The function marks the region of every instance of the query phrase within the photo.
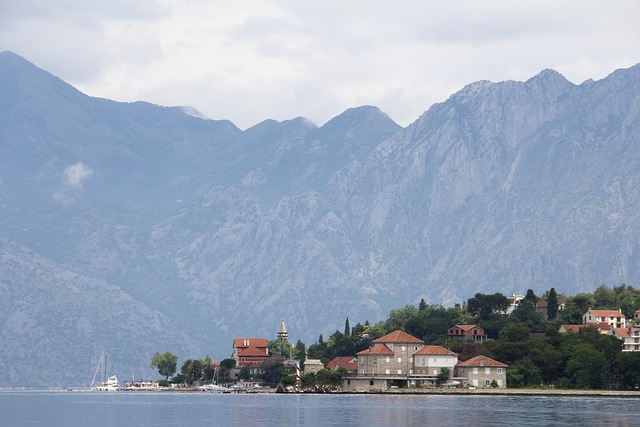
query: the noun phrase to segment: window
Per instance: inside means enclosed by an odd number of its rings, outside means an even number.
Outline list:
[[[386,369],[385,372],[385,374],[389,375],[390,374],[390,370],[388,369]]]
[[[388,357],[386,357],[386,363],[389,363],[390,362],[390,358]]]
[[[406,347],[404,346],[402,346],[401,349],[402,352],[405,352],[406,351]]]
[[[374,381],[372,380],[370,380],[370,386],[373,386],[374,385]]]
[[[497,372],[498,374],[502,374],[502,368],[497,368]]]
[[[473,374],[478,374],[478,369],[479,368],[475,367],[473,369]]]
[[[402,358],[400,357],[397,358],[397,363],[402,363]]]
[[[397,371],[398,376],[399,375],[403,374],[402,373],[402,372],[399,368]]]
[[[491,384],[490,380],[486,379],[485,382],[485,387],[491,386],[489,385]]]
[[[487,375],[491,373],[491,368],[489,367],[485,367],[485,374],[487,374]]]

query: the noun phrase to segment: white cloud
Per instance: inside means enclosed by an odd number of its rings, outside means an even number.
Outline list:
[[[59,187],[54,191],[53,198],[57,201],[64,204],[71,204],[75,199],[79,195],[84,191],[83,183],[93,175],[93,170],[82,162],[78,162],[65,168],[63,175],[63,181]]]
[[[91,95],[125,101],[144,100],[163,105],[190,105],[214,119],[229,119],[243,128],[269,118],[281,120],[303,115],[320,124],[350,107],[366,104],[376,105],[404,126],[415,119],[433,103],[442,101],[466,84],[478,80],[524,80],[547,68],[554,68],[575,83],[602,78],[617,68],[628,67],[640,61],[640,27],[636,22],[640,12],[640,2],[625,0],[605,3],[593,0],[550,1],[464,0],[453,2],[409,0],[394,3],[378,0],[329,1],[269,0],[160,0],[96,2],[80,0],[62,0],[53,6],[41,1],[5,0],[0,7],[0,50],[12,50]]]

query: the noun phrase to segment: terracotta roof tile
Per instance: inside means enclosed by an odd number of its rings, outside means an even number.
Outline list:
[[[604,317],[621,317],[624,315],[618,310],[590,310],[590,313],[595,316]]]
[[[358,365],[356,357],[336,357],[330,361],[327,366],[329,369],[342,368],[346,369],[348,371],[357,371],[357,367]]]
[[[373,341],[375,343],[417,343],[424,344],[424,341],[421,340],[405,332],[400,330],[396,330],[380,338]]]
[[[357,355],[394,355],[393,351],[390,350],[386,345],[382,344],[383,345],[376,345],[368,349],[366,349],[357,353]]]
[[[263,338],[234,338],[234,348],[241,348],[253,346],[254,347],[264,347],[264,348],[268,347],[267,339]]]
[[[268,352],[266,348],[261,348],[253,347],[254,346],[242,349],[238,352],[238,356],[244,357],[253,356],[264,357],[268,357]]]
[[[431,345],[427,345],[415,353],[415,355],[448,355],[457,357],[457,353],[455,353],[448,349],[441,346]]]
[[[508,365],[485,356],[480,355],[465,361],[460,362],[455,366],[466,367],[482,367],[480,366],[489,367],[507,367]]]

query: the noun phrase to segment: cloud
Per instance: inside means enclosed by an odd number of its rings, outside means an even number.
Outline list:
[[[64,204],[71,204],[84,190],[83,183],[93,175],[93,170],[82,162],[78,162],[65,168],[63,176],[63,181],[59,187],[54,191],[53,198],[57,201]]]
[[[159,0],[88,2],[82,0],[40,1],[8,0],[0,2],[0,50],[11,50],[76,86],[86,94],[123,101],[143,100],[162,105],[192,106],[213,119],[229,119],[244,129],[267,118],[282,120],[304,115],[320,125],[350,107],[367,104],[376,105],[403,125],[410,123],[434,103],[443,101],[466,84],[479,80],[525,80],[546,68],[556,69],[574,83],[602,78],[616,69],[640,63],[640,35],[640,1],[626,0],[605,3],[593,0],[515,2],[511,0],[461,1],[409,0],[393,3],[380,0],[327,1],[271,0]]]

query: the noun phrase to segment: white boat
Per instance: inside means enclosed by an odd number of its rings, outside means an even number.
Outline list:
[[[196,390],[201,391],[218,392],[222,392],[229,391],[229,389],[223,386],[215,384],[207,384],[200,386],[196,387]]]
[[[92,381],[91,388],[92,391],[117,391],[120,389],[117,377],[114,375],[107,377],[107,355],[104,351],[101,356]],[[98,377],[100,373],[101,377]]]

